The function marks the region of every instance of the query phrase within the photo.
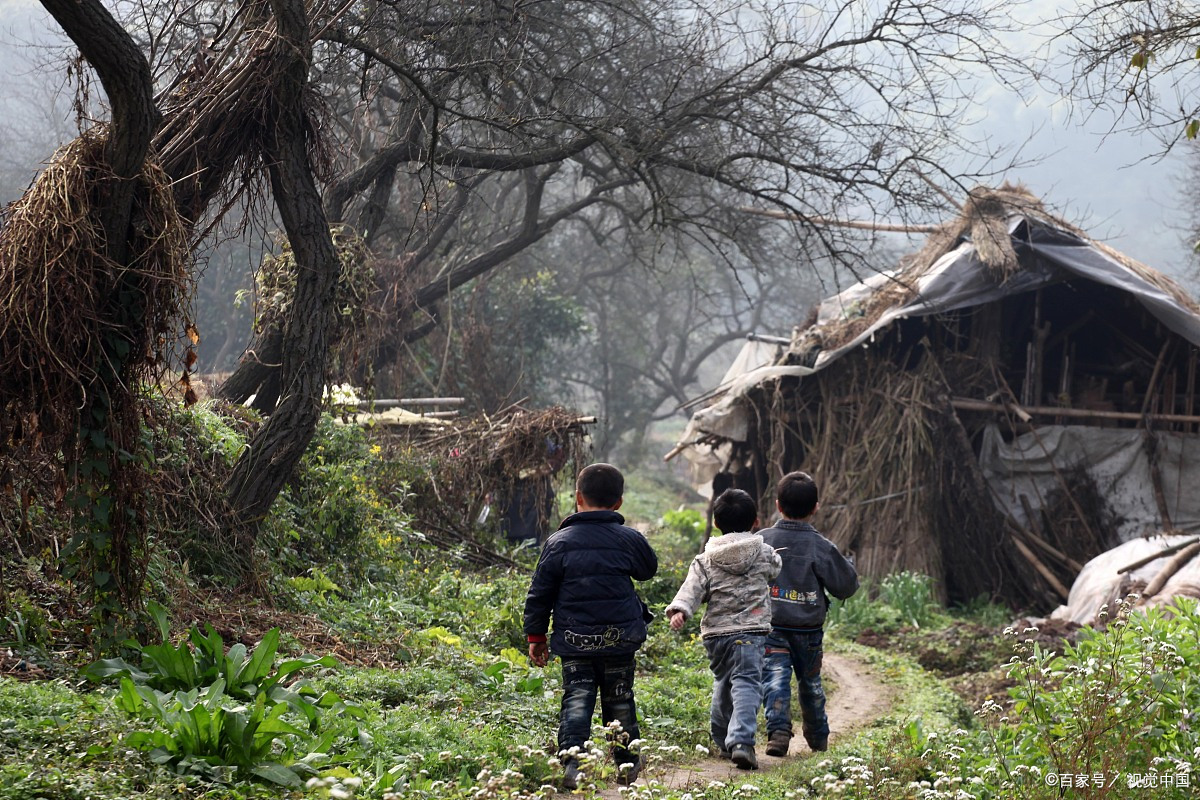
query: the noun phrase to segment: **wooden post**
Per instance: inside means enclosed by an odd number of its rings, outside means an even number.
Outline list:
[[[1025,406],[1035,405],[1031,399],[1033,391],[1033,376],[1035,360],[1034,357],[1034,342],[1029,342],[1026,348],[1026,356],[1025,369],[1021,387],[1020,404]]]
[[[1072,401],[1071,394],[1071,381],[1070,377],[1072,345],[1064,339],[1061,371],[1057,401],[1057,405],[1064,407],[1069,407]],[[1060,415],[1054,419],[1056,425],[1061,425],[1064,421]]]
[[[1150,378],[1148,382],[1141,410],[1141,413],[1144,417],[1150,410],[1151,404],[1155,396],[1155,386],[1164,364],[1167,352],[1172,342],[1169,338],[1165,340],[1156,360],[1155,365]]]
[[[1190,417],[1194,415],[1195,411],[1195,391],[1197,360],[1197,349],[1193,346],[1189,351],[1187,384],[1186,385],[1185,415]],[[1194,429],[1195,425],[1189,424],[1186,429],[1190,431]]]

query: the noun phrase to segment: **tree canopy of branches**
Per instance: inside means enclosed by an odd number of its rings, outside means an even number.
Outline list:
[[[1196,96],[1195,71],[1200,54],[1197,48],[1197,36],[1200,32],[1200,10],[1192,4],[1173,0],[1117,0],[1081,3],[1078,11],[1059,21],[1074,71],[1073,95],[1092,108],[1105,108],[1131,124],[1151,130],[1167,148],[1183,139],[1195,139],[1200,132],[1200,97]]]
[[[230,541],[249,558],[257,525],[305,449],[314,429],[336,326],[334,300],[342,264],[330,225],[350,224],[375,255],[381,320],[370,358],[382,365],[395,360],[402,345],[435,324],[447,296],[591,209],[606,208],[632,227],[674,227],[720,248],[753,226],[738,204],[787,211],[796,230],[830,252],[843,252],[854,241],[816,221],[874,214],[906,218],[942,201],[935,180],[953,178],[937,166],[949,147],[971,150],[973,139],[957,125],[979,71],[1015,80],[1028,69],[995,38],[1007,25],[1003,4],[985,0],[847,0],[825,6],[777,0],[707,2],[703,0],[435,0],[279,0],[175,5],[148,0],[122,9],[123,29],[97,0],[43,1],[100,76],[112,109],[109,151],[118,177],[152,159],[170,176],[179,213],[197,243],[242,190],[268,185],[297,270],[287,312],[261,331],[223,393],[238,400],[256,392],[274,410],[226,482]],[[124,213],[124,200],[98,215]]]

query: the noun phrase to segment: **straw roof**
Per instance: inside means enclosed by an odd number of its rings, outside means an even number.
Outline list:
[[[1182,307],[1200,316],[1200,305],[1175,281],[1158,271],[1090,237],[1082,230],[1047,210],[1042,201],[1022,185],[1006,183],[997,188],[979,186],[970,190],[958,216],[942,224],[938,230],[930,235],[920,250],[901,259],[899,269],[882,277],[875,288],[840,319],[813,325],[819,331],[800,329],[792,351],[801,351],[817,340],[826,352],[843,346],[874,325],[886,311],[908,305],[917,295],[917,284],[943,257],[956,250],[965,240],[973,246],[975,256],[999,285],[1005,285],[1022,270],[1011,230],[1012,219],[1016,217],[1066,234],[1079,240],[1080,245],[1093,247],[1145,281],[1161,290]]]

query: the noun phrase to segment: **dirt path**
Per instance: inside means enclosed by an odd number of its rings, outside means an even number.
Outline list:
[[[831,741],[835,742],[870,724],[891,707],[895,692],[894,687],[884,684],[877,674],[866,664],[843,655],[826,652],[824,658],[822,674],[829,690],[826,707],[831,726]],[[728,761],[712,758],[667,770],[654,770],[637,781],[639,785],[653,779],[665,787],[676,789],[706,785],[712,781],[736,783],[746,777],[779,767],[786,759],[764,755],[765,746],[760,735],[758,747],[759,772],[739,771]],[[798,732],[793,738],[787,758],[806,757],[813,755]],[[614,787],[594,794],[597,799],[618,800],[621,796],[618,788]]]

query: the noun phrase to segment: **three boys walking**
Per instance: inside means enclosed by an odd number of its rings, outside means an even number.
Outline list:
[[[793,471],[778,484],[777,507],[783,518],[774,526],[757,532],[757,504],[747,492],[730,488],[713,503],[714,524],[724,535],[712,538],[691,564],[685,581],[666,610],[671,627],[680,631],[703,603],[708,604],[700,629],[714,679],[709,730],[720,753],[741,769],[757,769],[754,746],[758,711],[765,699],[769,755],[785,755],[792,736],[790,677],[793,668],[798,678],[803,734],[813,750],[826,750],[829,731],[821,682],[822,628],[830,594],[844,600],[859,586],[853,565],[806,521],[818,509],[818,489],[809,475]],[[557,743],[565,770],[563,788],[576,789],[581,779],[578,753],[587,739],[598,693],[603,722],[618,724],[614,752],[620,782],[632,784],[643,764],[631,747],[639,736],[633,692],[633,654],[646,638],[646,624],[652,617],[633,589],[632,580],[647,581],[657,571],[657,558],[642,534],[624,526],[620,513],[624,477],[610,464],[593,464],[579,474],[576,496],[578,512],[567,517],[543,547],[525,604],[525,626],[531,662],[544,667],[550,650],[563,658],[563,694]],[[554,626],[548,649],[546,636],[552,618]]]

